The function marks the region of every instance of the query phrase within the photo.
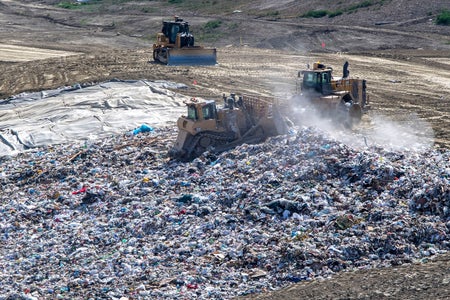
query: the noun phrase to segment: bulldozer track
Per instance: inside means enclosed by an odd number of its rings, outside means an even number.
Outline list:
[[[215,133],[207,131],[205,131],[200,133],[195,136],[190,144],[187,148],[187,153],[189,157],[195,152],[196,153],[202,153],[203,151],[208,149],[208,147],[202,147],[201,145],[198,151],[194,151],[199,147],[199,143],[201,139],[205,137],[210,139],[211,141],[210,146],[214,145],[214,141],[218,141],[222,144],[224,144],[234,138],[234,134],[226,133],[228,132],[220,133]],[[213,150],[214,152],[214,149],[210,149]]]

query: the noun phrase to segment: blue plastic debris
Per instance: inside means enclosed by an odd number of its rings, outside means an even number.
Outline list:
[[[144,124],[139,127],[133,130],[133,134],[136,135],[143,132],[149,132],[153,131],[153,128],[152,127],[145,124]]]

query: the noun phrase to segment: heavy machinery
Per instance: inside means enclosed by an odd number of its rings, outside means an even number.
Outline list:
[[[369,97],[366,92],[366,80],[363,79],[351,78],[348,68],[348,62],[345,62],[343,69],[343,76],[338,78],[332,76],[333,69],[319,62],[313,64],[313,68],[304,70],[298,72],[298,77],[300,78],[301,94],[316,111],[322,116],[331,118],[336,121],[341,123],[347,127],[350,127],[360,121],[363,114],[370,108],[369,101]]]
[[[163,26],[161,32],[157,33],[156,42],[153,46],[153,57],[154,61],[169,65],[215,65],[217,62],[216,48],[210,49],[195,45],[194,37],[189,30],[189,24],[178,17],[176,15],[174,21],[163,21]]]
[[[237,96],[231,93],[228,97],[223,95],[223,105],[219,107],[214,100],[208,100],[200,101],[193,98],[185,103],[187,107],[187,115],[179,118],[177,122],[178,130],[178,136],[170,155],[175,158],[190,159],[198,156],[206,151],[219,152],[227,150],[244,143],[256,143],[264,141],[267,137],[274,136],[286,133],[288,128],[286,122],[279,112],[278,107],[275,100],[267,98],[245,95]]]

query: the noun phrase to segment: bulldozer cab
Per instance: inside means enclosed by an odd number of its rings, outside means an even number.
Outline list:
[[[214,130],[218,126],[220,122],[218,120],[219,118],[216,106],[216,102],[213,100],[208,100],[199,102],[194,98],[189,101],[185,103],[187,107],[187,115],[181,118],[183,120],[181,126],[185,129],[189,131],[193,134],[200,131],[205,130]]]
[[[303,77],[302,84],[302,91],[315,91],[323,95],[330,95],[332,92],[331,80],[332,78],[331,74],[332,70],[330,69],[323,70],[309,70],[301,71],[299,75]]]
[[[215,120],[217,115],[216,103],[212,100],[203,102],[202,103],[194,102],[192,99],[190,103],[186,103],[187,107],[187,119],[194,120],[192,121],[211,120]]]
[[[157,33],[156,37],[156,41],[153,45],[153,60],[168,65],[217,65],[217,60],[216,49],[214,48],[208,49],[198,45],[195,45],[195,40],[194,36],[190,31],[189,24],[179,17],[175,16],[175,20],[169,21],[163,21],[163,26],[161,32]]]
[[[189,35],[189,26],[187,22],[184,22],[180,19],[176,19],[176,21],[164,21],[163,24],[162,33],[169,39],[169,43],[171,44],[175,44],[176,42],[177,35],[178,33],[186,35]]]

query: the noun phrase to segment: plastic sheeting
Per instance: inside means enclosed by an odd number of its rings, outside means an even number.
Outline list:
[[[176,122],[178,116],[186,110],[182,102],[187,97],[174,93],[166,88],[178,89],[187,88],[183,85],[165,81],[141,81],[112,81],[85,87],[79,85],[52,90],[33,93],[24,93],[0,101],[0,154],[11,154],[18,151],[41,146],[70,142],[94,140],[108,135],[126,132],[144,124],[151,126],[163,126]]]

